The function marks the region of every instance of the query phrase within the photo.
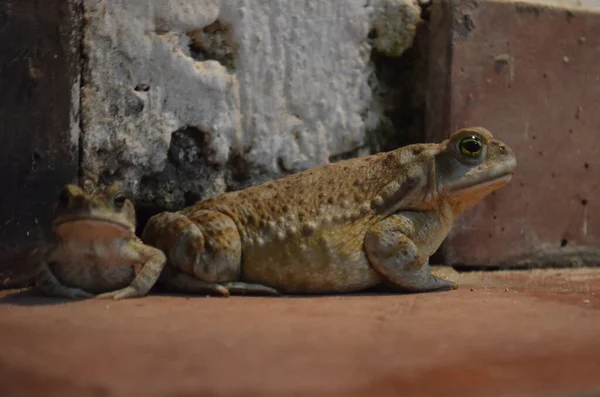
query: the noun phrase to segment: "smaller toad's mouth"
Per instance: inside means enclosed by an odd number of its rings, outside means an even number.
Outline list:
[[[56,228],[69,224],[74,226],[78,223],[97,224],[103,226],[109,226],[126,231],[130,230],[128,226],[116,221],[110,219],[91,216],[84,217],[80,216],[66,216],[56,220],[52,224],[54,228]]]

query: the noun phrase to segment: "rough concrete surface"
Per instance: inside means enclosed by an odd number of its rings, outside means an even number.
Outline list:
[[[600,113],[600,11],[596,8],[550,6],[546,4],[505,1],[465,1],[451,2],[449,10],[452,20],[449,36],[438,35],[437,39],[449,45],[451,63],[442,73],[448,76],[448,99],[449,114],[443,128],[438,128],[438,134],[446,134],[464,125],[483,125],[515,151],[519,163],[511,184],[493,194],[458,220],[449,236],[446,246],[446,263],[480,266],[508,266],[527,263],[531,266],[599,265],[600,225],[600,202],[597,198],[600,158],[597,154]]]
[[[122,181],[140,200],[172,208],[234,188],[258,183],[288,173],[327,163],[330,157],[365,148],[366,132],[378,128],[380,116],[369,81],[374,71],[370,62],[371,48],[395,57],[411,46],[420,11],[419,5],[409,0],[389,0],[313,1],[301,2],[277,0],[127,1],[83,1],[85,21],[83,44],[85,64],[82,92],[83,138],[81,142],[83,172],[104,181]]]
[[[158,295],[120,302],[97,300],[69,302],[34,296],[29,291],[0,293],[0,394],[7,397],[44,396],[244,396],[326,395],[331,396],[581,396],[600,391],[600,270],[578,269],[544,271],[446,274],[460,283],[460,288],[449,292],[409,295],[358,295],[267,298],[251,297],[214,298]]]

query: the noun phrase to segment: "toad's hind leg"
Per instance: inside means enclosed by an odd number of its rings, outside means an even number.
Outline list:
[[[282,294],[279,291],[271,287],[266,286],[259,284],[253,284],[241,282],[229,282],[223,284],[231,294],[241,294],[243,295],[248,294],[265,295],[278,296]]]
[[[36,287],[48,296],[63,297],[74,300],[77,299],[92,298],[94,295],[83,290],[82,289],[69,287],[62,285],[56,278],[46,263],[43,263],[38,270],[36,277]]]
[[[415,231],[415,224],[411,217],[397,214],[389,217],[374,225],[365,235],[364,248],[370,264],[379,272],[387,278],[389,282],[384,283],[384,289],[411,292],[422,292],[456,288],[455,284],[451,281],[441,279],[433,275],[429,263],[429,256],[437,249],[437,245],[424,244],[422,248],[413,240],[428,240],[427,236],[420,238],[419,233],[439,234],[439,230],[434,230],[439,226],[435,222],[431,222],[428,229]]]
[[[161,277],[161,283],[171,290],[184,293],[205,294],[216,294],[224,297],[228,297],[233,294],[238,295],[252,294],[261,295],[271,295],[276,296],[280,295],[279,291],[273,288],[258,284],[252,284],[241,282],[227,282],[220,284],[209,284],[177,269],[172,268],[166,268]]]
[[[35,280],[35,284],[38,290],[49,296],[59,297],[63,297],[75,300],[76,299],[92,298],[94,295],[81,289],[65,286],[58,280],[50,268],[50,263],[48,263],[53,247],[49,246],[35,249],[30,255],[29,259],[34,267],[36,268]]]
[[[163,250],[168,259],[168,265],[160,281],[169,288],[180,292],[197,293],[219,293],[227,297],[231,293],[254,293],[274,295],[278,292],[267,286],[240,283],[241,271],[242,245],[236,224],[230,217],[219,212],[207,210],[197,211],[187,216],[183,213],[161,213],[151,218],[144,230],[142,238],[144,242]]]
[[[241,241],[236,225],[230,217],[219,212],[206,210],[195,212],[188,216],[180,212],[174,213],[166,212],[155,215],[148,222],[144,229],[142,236],[144,243],[157,247],[164,252],[167,258],[167,266],[161,279],[161,283],[166,284],[167,288],[182,292],[197,293],[217,292],[227,296],[226,288],[219,284],[239,280],[241,269]]]
[[[161,275],[160,282],[168,289],[177,292],[199,294],[214,294],[221,295],[224,297],[229,297],[230,293],[226,287],[219,284],[211,284],[203,281],[193,276],[173,267],[166,267]]]

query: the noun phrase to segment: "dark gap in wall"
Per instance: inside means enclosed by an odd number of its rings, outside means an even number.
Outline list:
[[[150,218],[158,213],[166,211],[166,208],[161,206],[144,204],[138,205],[136,203],[136,235],[141,236],[143,229]]]
[[[191,56],[197,61],[216,60],[224,66],[230,71],[235,70],[235,58],[238,47],[233,39],[232,28],[231,24],[218,20],[202,28],[191,29],[185,32],[190,39],[189,48]]]
[[[417,26],[413,46],[405,51],[401,56],[396,58],[390,57],[373,50],[371,58],[375,66],[377,79],[379,83],[381,103],[384,107],[383,112],[385,119],[382,123],[382,127],[368,137],[368,144],[372,151],[388,151],[410,144],[423,142],[425,126],[426,96],[428,69],[428,46],[429,42],[428,21],[423,19]]]
[[[86,51],[83,38],[85,37],[85,6],[83,0],[82,0],[76,5],[77,13],[75,18],[79,18],[79,35],[80,39],[79,44],[79,60],[80,64],[79,83],[79,107],[78,112],[79,132],[77,154],[78,154],[77,163],[77,175],[81,186],[83,186],[85,176],[84,173],[84,135],[85,127],[83,114],[84,104],[84,92],[83,88],[85,85],[87,80],[86,75],[88,67],[88,55]]]

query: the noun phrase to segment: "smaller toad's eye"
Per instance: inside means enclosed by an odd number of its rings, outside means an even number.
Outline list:
[[[120,209],[121,208],[122,208],[126,200],[127,199],[125,195],[121,193],[116,193],[113,197],[113,202],[116,208]]]
[[[459,145],[460,152],[465,156],[473,158],[479,156],[482,152],[483,144],[480,138],[475,135],[471,135],[463,138],[460,140]]]

